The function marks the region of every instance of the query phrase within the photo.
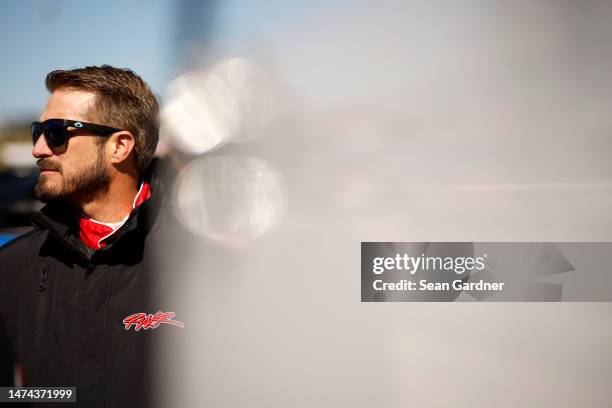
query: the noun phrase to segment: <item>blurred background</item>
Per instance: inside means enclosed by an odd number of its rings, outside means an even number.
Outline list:
[[[136,0],[96,2],[33,0],[3,3],[0,18],[0,55],[0,244],[28,230],[28,216],[40,206],[31,193],[37,177],[28,124],[37,119],[47,99],[43,77],[51,70],[105,64],[130,68],[143,77],[162,99],[160,156],[172,164],[178,175],[171,192],[176,213],[198,249],[183,260],[184,274],[170,277],[166,291],[190,333],[169,347],[160,365],[160,406],[354,406],[607,407],[612,396],[611,306],[607,303],[479,303],[360,304],[360,241],[610,241],[612,237],[612,46],[612,3],[605,1],[395,1],[269,2]]]

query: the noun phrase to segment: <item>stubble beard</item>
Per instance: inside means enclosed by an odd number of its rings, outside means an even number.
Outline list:
[[[47,203],[53,201],[63,201],[75,204],[87,198],[104,192],[108,190],[110,182],[110,175],[105,163],[103,155],[100,151],[96,159],[90,164],[80,170],[77,174],[66,176],[60,164],[55,164],[47,166],[59,172],[62,176],[62,183],[58,186],[50,185],[47,176],[41,175],[35,187],[35,194],[38,200]],[[44,162],[40,162],[41,167],[46,167]]]

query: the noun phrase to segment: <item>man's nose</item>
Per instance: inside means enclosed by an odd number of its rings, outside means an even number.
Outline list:
[[[32,154],[35,158],[39,158],[48,157],[53,155],[53,151],[49,148],[43,135],[41,134],[38,138],[34,145],[32,150]]]

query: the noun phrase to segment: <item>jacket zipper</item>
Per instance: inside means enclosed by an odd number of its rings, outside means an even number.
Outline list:
[[[36,320],[35,341],[34,341],[36,349],[41,349],[42,343],[42,337],[44,332],[45,324],[45,318],[47,306],[47,286],[48,274],[46,269],[42,269],[41,275],[39,283],[37,289],[40,293],[38,301]]]

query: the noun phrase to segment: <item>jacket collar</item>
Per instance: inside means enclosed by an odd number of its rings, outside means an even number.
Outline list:
[[[114,227],[88,218],[82,214],[78,217],[79,231],[80,240],[89,248],[96,250],[100,249],[105,246],[112,240],[120,228],[129,218],[129,216],[137,207],[150,198],[151,193],[149,184],[146,180],[141,180],[139,188],[133,201],[130,213],[124,219]]]
[[[31,223],[36,229],[49,231],[51,237],[67,248],[88,259],[93,255],[94,249],[89,248],[80,240],[79,210],[73,206],[59,201],[49,203],[31,217]],[[116,231],[112,235],[104,248],[97,250],[106,252],[133,232],[140,231],[145,235],[149,233],[158,215],[160,208],[165,200],[163,187],[159,179],[152,171],[153,164],[141,175],[141,182],[147,183],[150,188],[150,198],[133,209],[125,223]]]

